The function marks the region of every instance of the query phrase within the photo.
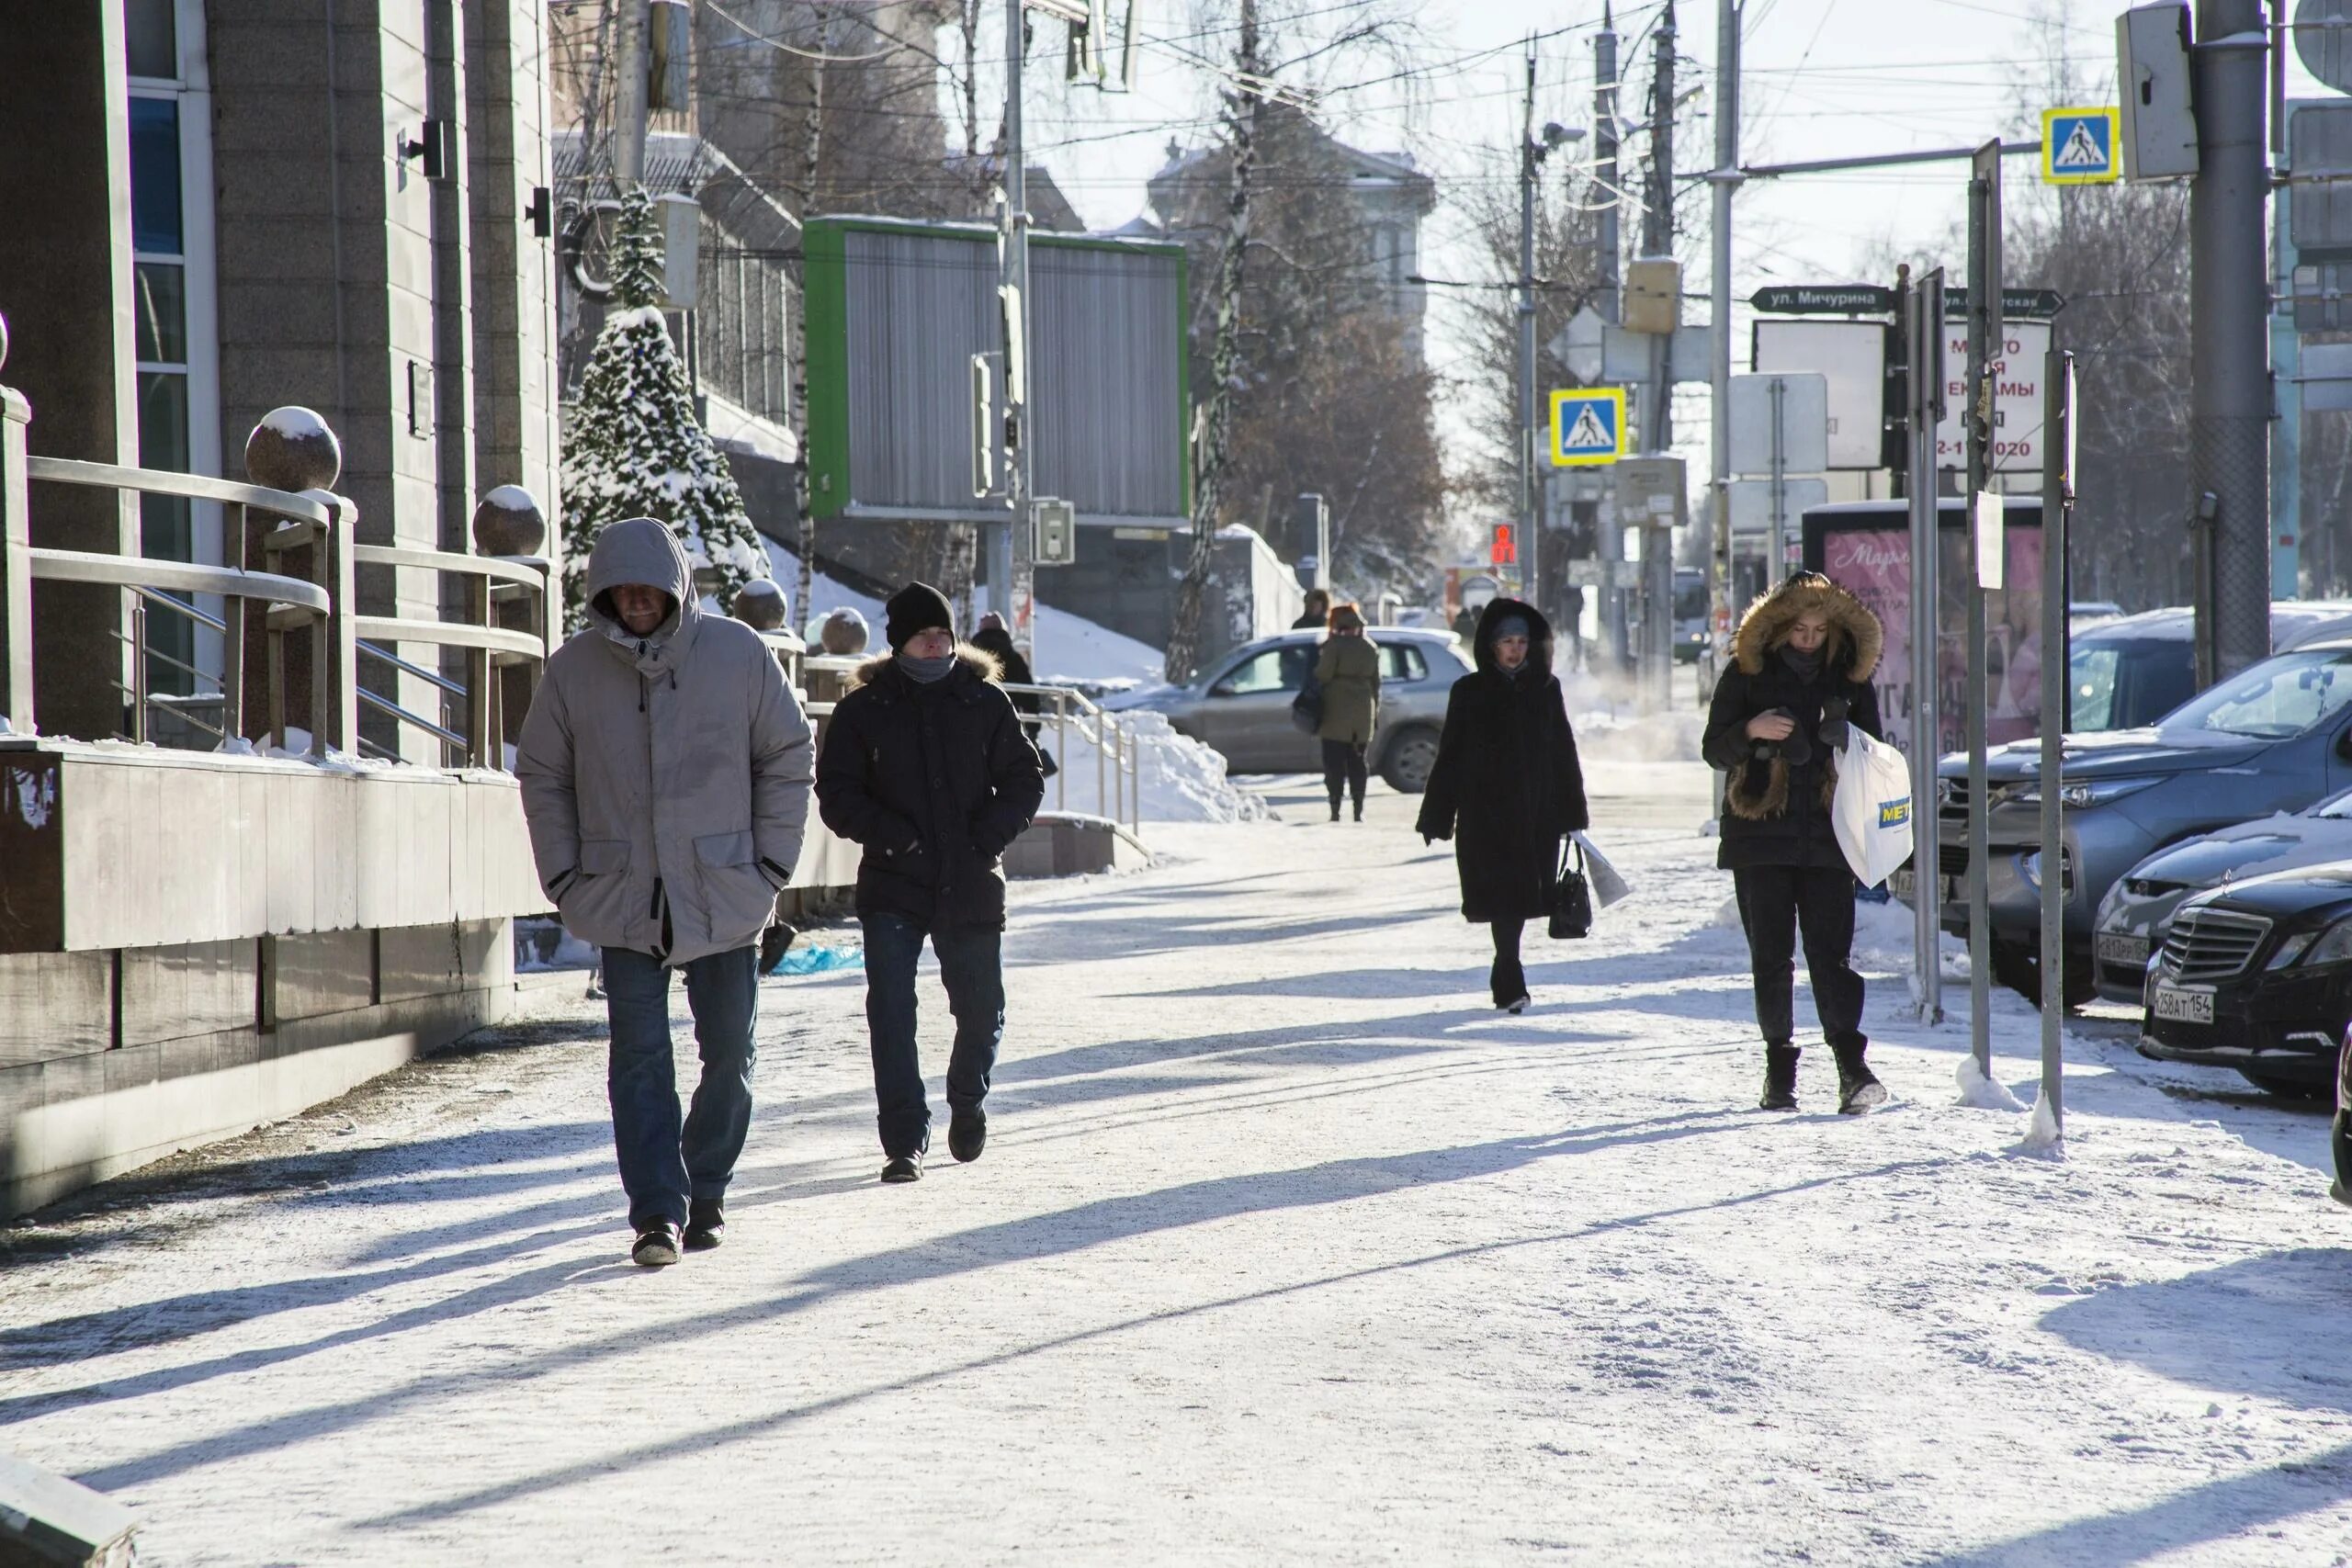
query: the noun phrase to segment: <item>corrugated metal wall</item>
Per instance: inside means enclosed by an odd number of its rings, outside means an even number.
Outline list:
[[[1030,334],[1035,448],[1035,473],[1038,492],[1075,501],[1081,516],[1182,519],[1186,512],[1182,465],[1185,417],[1180,410],[1181,265],[1174,256],[1034,244],[1029,257],[1036,310]]]
[[[972,354],[995,348],[1000,333],[996,299],[997,267],[993,247],[960,239],[913,233],[851,231],[844,242],[851,504],[971,511],[969,359]]]

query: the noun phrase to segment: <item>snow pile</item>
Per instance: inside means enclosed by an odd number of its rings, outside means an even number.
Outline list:
[[[1035,671],[1040,682],[1090,682],[1102,681],[1158,682],[1164,656],[1148,645],[1042,603],[1036,608]],[[857,611],[874,629],[887,623],[883,604],[820,572],[812,578],[811,604],[795,607],[797,624],[808,632],[812,647],[817,640],[813,623],[842,607]],[[772,539],[764,544],[772,576],[789,593],[796,591],[800,569],[797,556]],[[884,652],[877,637],[868,652]]]
[[[1136,749],[1142,820],[1227,823],[1265,819],[1270,815],[1263,799],[1231,784],[1223,755],[1174,729],[1165,716],[1149,711],[1120,714],[1114,721]],[[1046,807],[1112,817],[1121,786],[1114,773],[1119,756],[1115,750],[1102,761],[1102,785],[1099,796],[1096,784],[1097,748],[1074,722],[1057,738],[1050,724],[1039,739],[1054,753],[1063,775],[1046,780]]]
[[[1972,1052],[1961,1056],[1955,1076],[1960,1093],[1959,1105],[1965,1108],[2013,1111],[2023,1111],[2027,1107],[2007,1086],[1987,1076],[1979,1068]]]
[[[2047,1096],[2038,1097],[2033,1106],[2028,1133],[2018,1147],[2023,1152],[2046,1155],[2063,1154],[2063,1135],[2052,1103]]]

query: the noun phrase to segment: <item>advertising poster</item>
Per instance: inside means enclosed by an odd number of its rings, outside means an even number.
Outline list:
[[[1804,519],[1805,561],[1859,597],[1879,617],[1886,638],[1875,682],[1887,740],[1909,755],[1916,683],[1920,677],[1910,639],[1911,537],[1902,502],[1834,505],[1808,512]],[[1987,595],[1987,730],[1993,747],[2039,735],[2041,536],[2039,502],[2010,502],[2005,522],[2007,590]],[[1963,513],[1957,500],[1947,500],[1940,510],[1940,637],[1933,666],[1939,694],[1939,754],[1966,748],[1966,544]]]

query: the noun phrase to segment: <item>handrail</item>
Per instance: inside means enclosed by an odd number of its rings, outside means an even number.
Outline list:
[[[537,660],[545,655],[545,642],[535,635],[502,627],[485,626],[461,622],[429,621],[382,616],[355,615],[348,617],[356,637],[385,642],[413,641],[510,654],[522,659]]]
[[[397,546],[358,545],[352,547],[352,558],[358,564],[379,565],[488,576],[530,587],[544,587],[548,581],[548,563],[544,558],[481,556]]]
[[[357,692],[358,699],[363,705],[408,723],[439,739],[447,745],[462,749],[469,743],[465,738],[389,700],[363,686]]]
[[[390,665],[404,673],[423,680],[449,694],[463,697],[466,692],[463,685],[423,666],[409,661],[376,644],[361,639],[356,642],[357,651]]]
[[[33,578],[130,588],[147,587],[263,600],[323,615],[331,613],[331,599],[324,589],[291,577],[159,558],[37,547],[28,551]]]
[[[305,495],[250,484],[197,475],[66,458],[28,455],[24,472],[29,480],[123,490],[247,506],[326,526],[332,521],[326,505]]]
[[[173,597],[167,592],[134,584],[130,590],[151,604],[177,613],[212,630],[225,635],[227,628],[225,622],[204,612],[187,601]]]

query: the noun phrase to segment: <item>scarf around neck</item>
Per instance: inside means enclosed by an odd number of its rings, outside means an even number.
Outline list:
[[[946,677],[952,671],[956,660],[954,654],[930,659],[918,658],[903,653],[893,656],[896,665],[909,679],[922,685],[934,684]]]
[[[1784,643],[1779,651],[1783,663],[1801,679],[1809,682],[1815,679],[1821,673],[1825,663],[1824,649],[1815,649],[1809,653],[1799,650],[1792,645]]]

